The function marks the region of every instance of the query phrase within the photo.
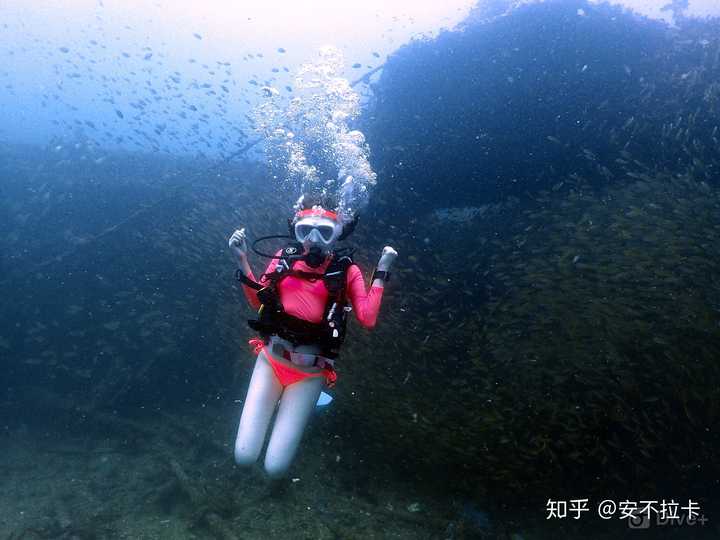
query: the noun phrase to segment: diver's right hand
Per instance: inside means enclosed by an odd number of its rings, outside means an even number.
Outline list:
[[[246,233],[244,228],[238,229],[240,230],[235,230],[231,236],[228,243],[230,248],[233,252],[238,258],[246,258],[248,249],[246,238]]]

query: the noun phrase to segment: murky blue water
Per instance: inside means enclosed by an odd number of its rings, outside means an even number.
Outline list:
[[[605,6],[566,1],[525,6],[496,17],[479,8],[460,27],[400,48],[361,72],[383,68],[358,83],[354,60],[330,49],[305,59],[298,71],[284,66],[285,47],[245,54],[239,62],[269,61],[268,69],[247,79],[227,55],[210,62],[166,47],[114,39],[132,30],[105,18],[79,42],[63,43],[15,20],[2,23],[5,32],[27,31],[28,42],[3,45],[2,103],[25,108],[9,116],[45,118],[33,141],[4,125],[0,154],[0,332],[3,490],[0,529],[7,538],[635,538],[640,527],[653,537],[710,538],[717,534],[720,341],[718,261],[720,254],[720,32],[718,21],[677,18],[674,27]],[[335,195],[348,218],[360,215],[356,231],[345,242],[368,281],[385,244],[399,251],[376,328],[369,332],[351,323],[330,405],[315,412],[288,480],[274,485],[258,470],[237,469],[232,460],[232,443],[253,364],[245,321],[253,315],[236,281],[226,238],[241,226],[252,238],[284,233],[298,197],[308,187]],[[27,93],[21,83],[31,58],[51,83]],[[551,516],[552,500],[589,508],[577,518]],[[617,504],[608,520],[597,516],[603,500]],[[662,519],[674,503],[683,519]],[[250,259],[258,273],[267,261]],[[192,36],[198,47],[210,37]]]

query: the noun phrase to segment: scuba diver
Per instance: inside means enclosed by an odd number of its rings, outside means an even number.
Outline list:
[[[334,249],[335,243],[347,237],[354,228],[358,218],[344,225],[338,212],[327,209],[333,206],[317,197],[305,195],[297,202],[295,216],[288,222],[293,240],[272,256],[255,250],[256,243],[271,237],[258,238],[252,245],[253,252],[272,259],[261,279],[256,281],[247,259],[248,246],[244,229],[235,230],[228,243],[240,263],[235,277],[240,281],[249,304],[258,311],[258,318],[247,322],[260,336],[249,341],[257,356],[240,419],[234,451],[235,460],[240,465],[252,465],[258,460],[271,418],[277,407],[277,413],[265,454],[264,467],[270,478],[281,478],[290,467],[305,428],[324,387],[332,387],[336,379],[335,362],[345,335],[345,328],[349,312],[353,311],[362,327],[372,328],[376,323],[385,283],[390,279],[390,268],[398,253],[391,247],[385,246],[372,277],[370,290],[366,290],[363,274],[344,249]]]

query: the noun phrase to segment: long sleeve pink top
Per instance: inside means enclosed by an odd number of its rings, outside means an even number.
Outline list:
[[[290,275],[279,282],[278,291],[284,311],[289,315],[312,322],[321,322],[329,294],[322,278],[312,281],[303,278]],[[372,328],[376,323],[381,303],[384,288],[372,286],[367,291],[361,270],[353,263],[346,272],[346,293],[357,319],[361,325],[367,328]],[[303,260],[293,262],[292,269],[322,275],[328,266],[329,261],[316,268],[309,267]],[[254,289],[243,284],[243,290],[248,301],[253,308],[258,309],[261,304]],[[265,286],[268,281],[265,275],[274,271],[278,260],[273,258],[259,281],[251,274],[247,277]]]

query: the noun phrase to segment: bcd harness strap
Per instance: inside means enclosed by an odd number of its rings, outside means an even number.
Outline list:
[[[320,345],[321,355],[330,358],[336,358],[345,336],[348,313],[353,309],[348,305],[346,294],[346,272],[353,262],[349,256],[338,257],[334,252],[333,257],[324,274],[295,270],[284,260],[279,261],[274,271],[262,275],[269,283],[264,286],[250,279],[239,270],[235,274],[238,281],[257,291],[257,296],[261,304],[258,314],[258,318],[248,321],[249,326],[260,333],[264,340],[274,334],[296,345]],[[293,276],[311,281],[322,279],[328,292],[328,297],[321,322],[315,323],[289,315],[283,309],[277,288],[280,281],[288,276]]]
[[[257,291],[262,290],[263,286],[247,277],[242,271],[241,269],[237,269],[235,275],[236,279],[245,285]]]

